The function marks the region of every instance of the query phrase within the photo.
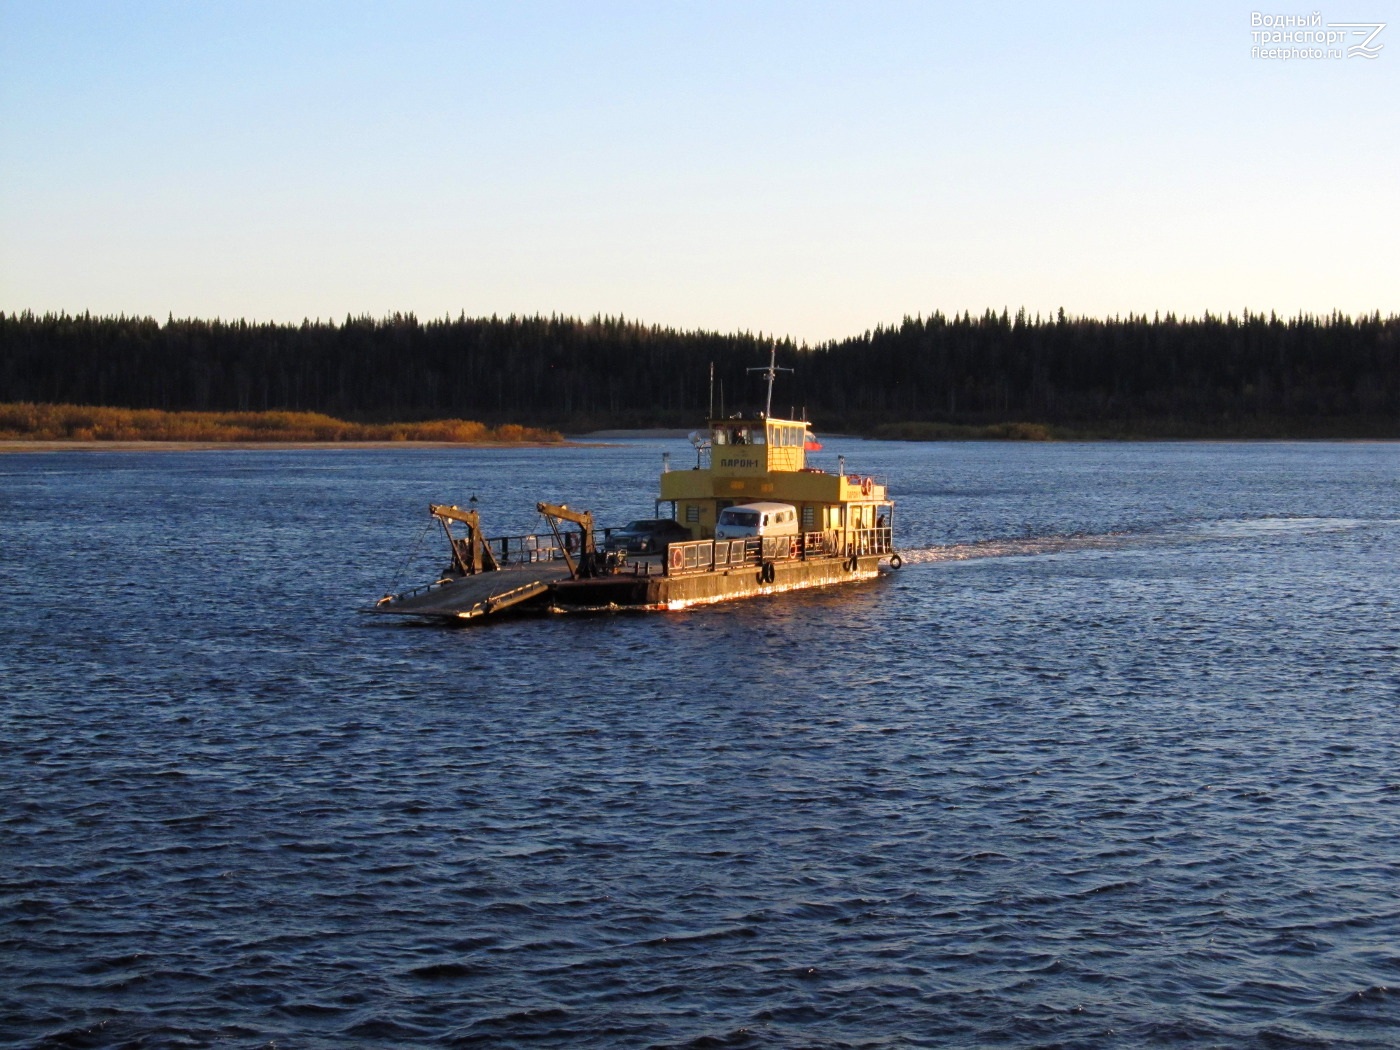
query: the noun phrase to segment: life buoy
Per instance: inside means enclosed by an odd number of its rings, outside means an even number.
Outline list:
[[[674,546],[669,549],[669,567],[673,570],[682,570],[684,567],[684,550],[678,546]]]
[[[868,477],[863,478],[861,484],[861,491],[863,495],[868,497],[872,494],[874,486],[873,479],[867,476]]]
[[[794,538],[790,544],[790,558],[797,558],[799,550],[798,541]]]
[[[903,563],[902,558],[898,553],[890,555],[889,564],[892,569],[897,570],[901,568]]]

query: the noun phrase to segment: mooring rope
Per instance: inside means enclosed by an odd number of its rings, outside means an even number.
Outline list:
[[[401,580],[405,578],[410,564],[419,554],[428,531],[433,528],[433,522],[429,522],[418,535],[415,541],[410,547],[402,565],[394,576],[393,580]],[[397,592],[387,588],[384,595],[389,596]]]

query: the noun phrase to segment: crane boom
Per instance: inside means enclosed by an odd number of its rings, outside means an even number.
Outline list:
[[[573,511],[563,504],[539,502],[536,510],[546,518],[562,553],[572,578],[578,578],[581,574],[592,575],[592,566],[595,552],[593,515],[588,511]],[[559,521],[567,521],[579,526],[582,536],[579,563],[575,562],[559,530]]]
[[[499,569],[499,565],[481,530],[478,512],[474,510],[464,511],[454,505],[430,505],[430,514],[439,520],[447,534],[452,554],[454,567],[465,576],[484,571],[495,571]],[[458,541],[453,535],[448,523],[453,521],[466,525],[468,534],[467,539]]]

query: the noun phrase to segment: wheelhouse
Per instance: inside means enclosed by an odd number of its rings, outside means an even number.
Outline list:
[[[695,539],[715,538],[721,514],[732,507],[763,502],[786,504],[794,510],[799,534],[821,533],[828,549],[865,553],[892,552],[892,523],[894,507],[883,478],[846,472],[842,462],[834,472],[809,464],[809,446],[815,444],[807,421],[762,416],[748,419],[736,417],[710,420],[706,436],[698,437],[696,465],[688,470],[664,470],[660,484],[658,514],[667,508]]]

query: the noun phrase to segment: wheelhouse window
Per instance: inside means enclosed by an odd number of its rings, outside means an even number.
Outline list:
[[[800,447],[804,442],[803,438],[804,428],[795,426],[781,425],[774,425],[773,430],[773,442],[776,447]]]
[[[754,427],[746,424],[723,424],[713,426],[711,432],[711,441],[714,446],[761,444],[765,443],[763,426]]]

